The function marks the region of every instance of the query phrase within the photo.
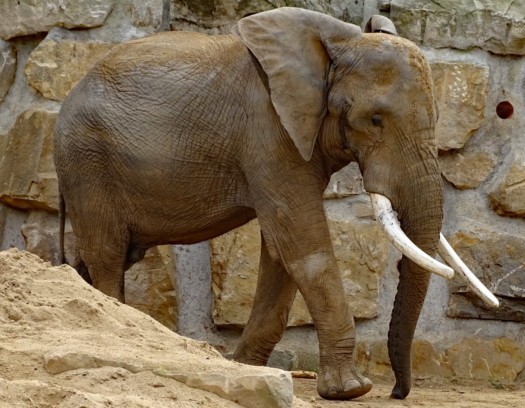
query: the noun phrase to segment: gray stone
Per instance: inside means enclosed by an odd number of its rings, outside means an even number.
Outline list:
[[[24,238],[22,234],[22,228],[28,217],[27,211],[22,211],[0,204],[0,231],[1,243],[0,250],[6,250],[12,248],[25,249],[25,245]]]
[[[506,166],[501,167],[494,182],[495,187],[489,194],[490,203],[492,207],[498,214],[521,217],[525,217],[525,150],[516,145],[512,150],[510,161]]]
[[[483,151],[473,152],[469,150],[463,153],[449,154],[443,155],[439,157],[440,164],[443,176],[458,189],[471,189],[476,188],[487,178],[494,168],[496,164],[496,158],[491,154]]]
[[[198,0],[194,1],[172,0],[172,29],[177,30],[195,30],[207,32],[212,34],[221,33],[228,33],[232,25],[239,19],[248,15],[281,7],[299,7],[325,13],[342,20],[356,24],[361,24],[363,17],[363,0],[356,0],[352,1],[342,0],[278,0],[272,1],[244,0]]]
[[[102,25],[112,9],[115,0],[84,0],[80,1],[66,0],[32,0],[30,1],[3,1],[0,6],[0,14],[2,17],[2,23],[0,26],[0,38],[5,39],[49,31],[52,27],[61,26],[68,28],[77,28],[96,27]]]
[[[343,198],[348,196],[360,194],[364,192],[363,180],[357,163],[351,163],[331,176],[330,181],[322,197],[326,199],[337,198]]]
[[[15,79],[0,105],[0,134],[6,135],[14,125],[19,115],[23,112],[27,110],[36,108],[54,111],[58,111],[60,106],[57,102],[43,98],[41,95],[28,85],[24,70],[27,61],[31,52],[36,48],[43,38],[40,36],[30,36],[16,39],[10,42],[13,46],[16,52],[17,61]]]
[[[56,265],[60,263],[59,244],[59,233],[58,235],[59,225],[57,214],[52,214],[46,211],[41,211],[35,210],[30,213],[28,218],[24,224],[21,230],[25,240],[25,249],[32,253],[37,255],[42,259]],[[71,239],[66,239],[65,242],[69,243]]]
[[[275,349],[271,354],[268,360],[267,366],[269,367],[278,368],[283,370],[288,371],[296,370],[298,365],[298,358],[296,353],[292,350],[281,350]]]
[[[14,126],[7,135],[5,147],[0,158],[0,201],[11,206],[22,209],[36,208],[54,211],[58,211],[58,189],[52,154],[52,146],[53,130],[57,112],[35,109],[30,109],[19,115]]]
[[[433,61],[431,65],[434,84],[434,90],[439,112],[439,116],[436,128],[436,138],[438,149],[445,150],[462,148],[476,130],[480,128],[483,122],[488,90],[489,67],[482,65],[463,62],[441,62]]]
[[[178,334],[191,338],[216,342],[212,313],[213,303],[211,288],[212,287],[210,261],[210,247],[207,241],[192,245],[178,245],[172,246],[172,255],[175,260],[175,267],[173,271],[172,281],[176,291],[176,295],[179,306],[178,323]]]
[[[475,226],[468,230],[459,230],[448,240],[463,260],[483,283],[488,287],[490,291],[499,297],[502,304],[500,308],[496,310],[486,308],[482,303],[466,286],[465,281],[455,278],[450,284],[450,296],[447,315],[451,317],[458,317],[492,319],[525,322],[525,272],[525,236],[489,230],[483,227]]]
[[[254,374],[231,372],[227,373],[209,370],[198,373],[193,373],[188,375],[182,374],[168,374],[167,376],[183,383],[190,387],[208,391],[213,393],[225,399],[233,401],[244,407],[265,408],[267,407],[284,408],[292,407],[293,399],[293,385],[291,376],[289,373],[279,370],[275,370],[275,372],[263,371]]]
[[[499,1],[483,0],[476,1],[470,0],[438,0],[429,2],[424,0],[392,0],[390,7],[390,16],[397,28],[399,35],[426,46],[437,48],[449,47],[465,50],[477,47],[498,54],[512,54],[525,55],[525,10],[523,3],[510,0]]]
[[[0,40],[0,103],[2,102],[5,96],[8,92],[14,80],[15,76],[17,63],[16,58],[16,51],[12,45],[4,41]]]

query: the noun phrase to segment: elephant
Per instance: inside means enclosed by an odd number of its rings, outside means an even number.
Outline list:
[[[353,316],[349,311],[331,242],[322,197],[331,175],[350,162],[358,162],[366,191],[372,195],[374,208],[384,209],[386,215],[377,216],[393,225],[400,220],[396,231],[418,255],[406,251],[398,265],[400,277],[388,335],[388,350],[396,380],[391,397],[405,399],[411,388],[411,344],[432,271],[446,275],[454,270],[432,258],[439,246],[443,215],[443,192],[435,139],[436,113],[430,67],[417,45],[397,36],[392,21],[380,16],[374,17],[363,32],[359,27],[313,11],[285,7],[241,18],[229,34],[212,36],[193,32],[165,32],[117,45],[76,84],[60,108],[54,134],[54,159],[60,191],[61,241],[62,254],[65,211],[69,216],[82,261],[95,288],[124,302],[124,271],[141,259],[148,248],[162,244],[190,244],[209,240],[257,218],[261,229],[261,254],[254,305],[233,357],[236,361],[263,366],[284,332],[297,289],[303,295],[315,326],[319,342],[318,394],[325,399],[354,399],[370,391],[373,382],[357,372],[353,358],[355,341]]]

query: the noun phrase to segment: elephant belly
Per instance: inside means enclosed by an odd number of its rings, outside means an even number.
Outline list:
[[[229,177],[218,177],[219,169],[207,169],[206,174],[196,166],[183,166],[186,168],[172,169],[171,174],[177,174],[177,177],[148,177],[144,180],[144,174],[136,174],[136,185],[122,189],[129,207],[125,221],[132,235],[131,239],[135,245],[147,247],[163,244],[189,244],[211,239],[244,224],[256,216],[251,204],[244,178],[241,174],[230,172]]]
[[[171,214],[167,215],[160,211],[156,213],[150,212],[139,225],[131,225],[132,241],[133,245],[143,247],[167,244],[193,244],[214,238],[246,223],[257,216],[252,208],[242,206],[220,209],[210,206],[203,208],[197,205],[190,211],[175,211]]]

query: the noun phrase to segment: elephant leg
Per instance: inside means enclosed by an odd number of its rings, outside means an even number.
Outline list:
[[[277,210],[263,208],[259,209],[258,216],[270,256],[281,261],[297,286],[305,301],[314,322],[319,341],[320,369],[318,380],[318,393],[323,397],[329,399],[349,399],[356,398],[368,392],[372,387],[372,382],[356,373],[353,357],[355,343],[354,332],[354,321],[346,300],[341,278],[333,251],[328,227],[323,208],[322,200],[309,199],[304,207],[292,207],[293,201],[286,207],[282,207]],[[280,197],[282,203],[284,198]]]
[[[128,234],[120,234],[116,236],[117,227],[110,226],[108,230],[113,230],[113,234],[99,234],[103,229],[97,230],[97,234],[86,236],[79,240],[81,258],[87,267],[93,286],[105,294],[115,298],[123,303],[125,302],[124,291],[124,276],[128,245]]]
[[[253,365],[266,365],[269,357],[275,346],[280,340],[287,324],[288,316],[296,294],[297,286],[284,267],[281,262],[273,260],[270,256],[263,237],[261,237],[261,253],[257,286],[255,297],[250,317],[234,354],[234,360]]]
[[[356,398],[365,394],[372,388],[372,383],[369,379],[358,374],[355,367],[353,356],[355,345],[355,331],[354,320],[346,301],[341,280],[332,251],[324,253],[317,253],[309,255],[303,259],[295,262],[289,267],[312,316],[317,331],[319,342],[320,368],[318,378],[317,390],[320,396],[327,399],[342,400]]]

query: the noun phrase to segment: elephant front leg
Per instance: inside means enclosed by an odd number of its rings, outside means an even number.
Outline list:
[[[357,373],[353,358],[355,343],[355,331],[354,322],[345,299],[342,283],[337,267],[335,257],[331,252],[320,252],[309,255],[302,259],[291,264],[289,268],[306,302],[315,324],[319,341],[320,366],[317,389],[320,396],[327,399],[343,400],[357,398],[369,392],[373,382]]]
[[[269,357],[275,346],[280,340],[287,324],[289,312],[292,306],[297,289],[296,285],[280,262],[274,260],[270,257],[263,237],[261,237],[261,253],[256,293],[250,317],[234,354],[234,360],[244,363],[255,365],[266,365]]]

